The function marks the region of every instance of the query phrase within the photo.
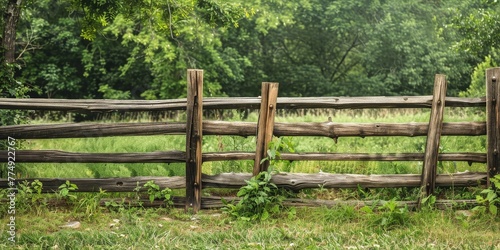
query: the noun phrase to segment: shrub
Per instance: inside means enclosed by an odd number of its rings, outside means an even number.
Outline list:
[[[242,187],[236,195],[241,198],[237,204],[233,204],[228,202],[223,199],[225,206],[222,210],[232,216],[247,221],[262,220],[266,220],[273,214],[279,213],[282,207],[282,203],[285,198],[280,189],[278,189],[276,185],[270,181],[272,177],[271,172],[262,172],[246,181],[247,185]]]

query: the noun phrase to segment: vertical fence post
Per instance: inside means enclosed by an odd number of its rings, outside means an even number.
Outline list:
[[[262,159],[267,158],[267,151],[269,142],[272,140],[274,125],[274,120],[276,111],[276,107],[279,83],[272,83],[264,82],[262,84],[261,99],[261,103],[259,116],[259,120],[257,126],[257,131],[256,150],[253,173],[254,176],[263,171],[267,171],[269,164],[269,160],[261,164]]]
[[[201,149],[202,143],[202,122],[203,100],[203,70],[189,69],[187,73],[187,80],[188,84],[187,89],[187,117],[186,140],[186,200],[185,209],[192,208],[195,213],[201,208],[201,196],[202,182],[201,178],[202,174],[202,153]]]
[[[431,111],[431,115],[429,123],[426,146],[421,179],[421,186],[418,207],[420,208],[423,199],[428,196],[434,193],[437,171],[437,166],[438,160],[440,139],[442,130],[443,116],[445,104],[446,91],[447,89],[446,76],[444,75],[436,74],[435,79]]]
[[[500,123],[499,119],[500,105],[500,88],[498,83],[500,76],[500,68],[491,68],[486,70],[486,99],[487,121],[487,155],[488,187],[490,184],[490,178],[494,176],[499,173],[500,161],[500,157],[499,153],[500,149],[500,132],[498,127]]]

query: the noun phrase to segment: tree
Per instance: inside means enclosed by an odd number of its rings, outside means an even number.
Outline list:
[[[469,1],[460,1],[458,6],[454,10],[454,17],[451,24],[458,32],[458,34],[461,38],[457,44],[457,48],[466,51],[476,57],[483,59],[490,54],[490,50],[500,48],[500,3],[495,0],[471,0]]]
[[[314,0],[305,1],[271,2],[257,2],[258,10],[252,18],[242,21],[239,29],[232,29],[223,37],[223,47],[232,49],[235,57],[234,68],[240,73],[232,84],[221,83],[222,90],[230,95],[258,95],[258,83],[265,81],[281,82],[280,94],[288,96],[349,95],[408,95],[429,94],[432,89],[434,74],[439,73],[447,74],[450,82],[449,91],[453,95],[466,88],[471,70],[464,54],[450,49],[454,39],[442,24],[453,14],[446,10],[449,6],[433,1],[358,1],[338,0],[334,1]]]
[[[434,74],[441,73],[448,75],[450,95],[466,90],[474,66],[484,58],[452,48],[461,33],[447,24],[458,11],[468,13],[464,8],[477,8],[471,4],[481,0],[471,0],[461,5],[456,1],[391,1],[309,0],[279,1],[243,0],[228,1],[218,0],[141,0],[137,1],[127,0],[40,0],[26,5],[19,28],[19,35],[29,31],[33,38],[21,47],[26,49],[20,62],[22,69],[18,75],[19,79],[44,89],[44,96],[63,98],[133,98],[158,99],[182,97],[185,93],[185,68],[200,68],[205,70],[205,95],[258,96],[262,81],[281,82],[280,95],[289,96],[346,95],[410,95],[429,94],[432,88]]]
[[[16,59],[15,54],[16,27],[20,17],[20,14],[23,1],[21,0],[8,0],[4,16],[4,28],[3,33],[2,46],[4,49],[4,56],[5,62],[10,63],[14,63]]]
[[[206,81],[207,96],[220,94],[220,85],[216,79],[221,69],[226,72],[228,68],[225,64],[219,50],[214,48],[221,45],[217,35],[226,27],[236,25],[236,21],[243,15],[244,9],[237,4],[206,0],[194,1],[173,1],[169,0],[153,1],[81,1],[73,0],[65,1],[45,0],[38,1],[27,8],[23,28],[27,31],[37,26],[36,35],[44,44],[39,44],[38,50],[25,53],[23,58],[24,68],[22,72],[23,79],[43,89],[46,97],[67,98],[174,98],[185,95],[185,73],[187,67],[198,67],[210,72]],[[73,10],[68,15],[67,9]]]
[[[369,82],[375,80],[379,83],[377,94],[386,95],[419,95],[432,93],[434,75],[438,73],[446,74],[450,83],[449,89],[451,93],[465,86],[456,86],[462,82],[455,80],[461,75],[454,72],[457,61],[463,58],[449,49],[449,43],[441,38],[438,33],[442,15],[447,13],[441,12],[442,6],[433,4],[411,1],[391,1],[381,6],[368,30],[369,40],[365,43],[363,67]]]
[[[3,8],[4,14],[2,22],[2,58],[0,62],[0,97],[11,97],[20,98],[25,97],[28,88],[14,78],[14,74],[17,67],[16,62],[15,46],[16,34],[16,29],[17,23],[20,17],[20,12],[22,7],[23,1],[19,0],[5,0],[0,2]],[[0,125],[8,125],[24,123],[23,114],[26,112],[22,112],[7,110],[0,110]]]
[[[467,96],[480,97],[485,95],[485,90],[484,77],[486,69],[492,67],[499,65],[500,37],[500,6],[499,2],[495,0],[471,0],[469,1],[459,1],[456,8],[453,9],[454,13],[450,26],[454,28],[459,38],[454,47],[457,51],[464,51],[470,58],[471,64],[475,66],[470,78],[470,84],[466,90],[460,93],[461,96]]]

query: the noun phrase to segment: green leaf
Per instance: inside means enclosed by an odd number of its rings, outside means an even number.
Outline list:
[[[279,207],[280,209],[279,205],[274,205],[271,210],[272,213],[278,213],[279,211]]]
[[[493,192],[490,192],[487,194],[487,198],[486,199],[490,202],[492,202],[497,196],[497,194],[496,193],[492,191]]]
[[[245,196],[243,195],[247,194],[247,190],[245,189],[240,189],[237,194],[238,197]]]
[[[276,151],[274,150],[267,150],[267,153],[270,159],[275,159],[276,157]]]
[[[264,209],[261,216],[261,220],[263,221],[268,219],[269,218],[269,214],[267,210],[265,209]]]
[[[61,189],[60,194],[63,196],[67,196],[69,194],[69,190],[65,188],[63,189]]]
[[[489,210],[492,215],[496,216],[497,214],[497,209],[496,205],[492,204],[489,205]]]
[[[494,190],[489,189],[485,189],[480,192],[482,194],[486,194],[491,192]]]
[[[480,204],[485,202],[486,201],[482,196],[478,195],[476,195],[476,201]]]
[[[368,214],[372,214],[373,213],[373,209],[368,206],[363,206],[365,207],[360,208],[360,211],[364,212]]]

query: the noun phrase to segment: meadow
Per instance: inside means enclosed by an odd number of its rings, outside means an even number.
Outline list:
[[[216,210],[205,210],[195,215],[187,214],[183,210],[145,209],[130,209],[119,212],[99,212],[90,217],[85,213],[60,210],[48,211],[38,216],[33,213],[23,213],[16,217],[18,240],[15,245],[6,241],[6,233],[0,234],[0,248],[5,249],[498,249],[500,245],[498,238],[500,227],[499,219],[468,217],[452,210],[445,211],[433,210],[418,212],[405,212],[403,217],[395,224],[390,227],[380,227],[380,220],[387,217],[385,213],[370,215],[351,207],[338,207],[336,208],[297,208],[295,217],[289,218],[284,215],[278,218],[261,222],[244,222],[232,219]],[[79,228],[62,228],[67,222],[77,220],[82,224]],[[0,219],[2,231],[8,220]]]
[[[384,200],[389,202],[368,207],[345,206],[327,207],[301,207],[284,209],[267,220],[248,222],[233,218],[219,209],[203,210],[196,215],[177,208],[157,208],[129,207],[122,204],[101,205],[99,201],[103,198],[135,198],[138,193],[74,193],[74,200],[60,193],[19,195],[15,216],[17,240],[15,244],[8,242],[7,226],[9,219],[5,205],[0,206],[2,210],[0,248],[25,249],[499,249],[500,241],[497,237],[500,227],[498,216],[469,210],[467,206],[439,211],[430,204],[417,212],[405,206],[395,206],[393,200],[415,200],[419,190],[407,188],[381,189],[326,189],[319,187],[298,192],[295,197],[314,199],[341,200]],[[184,176],[184,164],[85,164],[66,163],[62,164],[18,164],[20,177],[41,178],[125,177],[132,176]],[[185,150],[185,135],[180,135],[37,140],[27,140],[23,147],[27,149],[63,150],[73,152],[146,152],[176,150]],[[286,137],[287,142],[297,152],[423,153],[425,146],[425,137],[389,137],[339,138],[337,142],[329,138],[309,137]],[[430,112],[423,110],[342,110],[311,112],[299,111],[295,114],[278,112],[276,122],[323,122],[329,119],[336,122],[427,122]],[[420,173],[422,164],[418,162],[276,162],[273,167],[277,171],[300,173],[328,172],[333,173],[382,174]],[[204,136],[203,152],[240,151],[255,151],[255,138],[231,136]],[[485,152],[486,136],[466,137],[442,137],[440,152]],[[230,161],[226,162],[204,162],[203,172],[209,174],[228,172],[251,172],[253,165],[252,161]],[[458,121],[484,121],[484,112],[476,109],[446,109],[445,122]],[[440,162],[438,172],[451,173],[467,171],[485,171],[485,164],[469,164],[465,162]],[[482,192],[482,187],[445,190],[437,189],[448,199],[473,199]],[[211,118],[222,120],[241,121],[240,114],[235,112]],[[204,190],[204,195],[235,195],[234,190]],[[183,121],[181,116],[160,118],[161,121]],[[117,122],[125,119],[111,116],[101,122]],[[64,227],[70,221],[79,221],[79,228]],[[257,114],[250,113],[244,121],[257,121]],[[125,118],[129,122],[145,121],[149,118],[143,116],[135,119]],[[32,123],[52,123],[47,119],[37,119]],[[182,190],[174,190],[174,195],[183,195]]]

